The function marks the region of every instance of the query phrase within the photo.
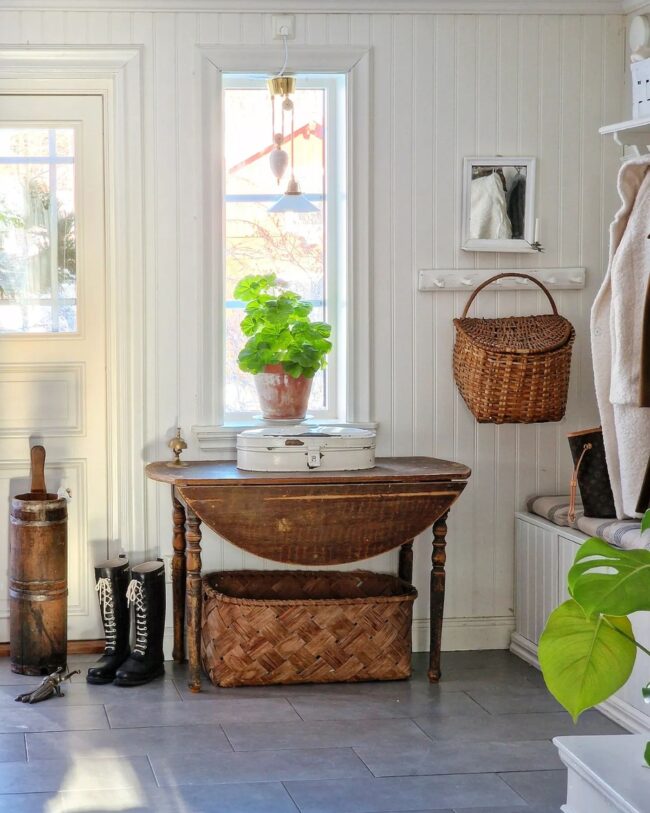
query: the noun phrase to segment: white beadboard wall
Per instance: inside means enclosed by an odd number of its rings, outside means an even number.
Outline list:
[[[532,493],[566,493],[569,470],[565,432],[597,423],[588,340],[589,307],[604,273],[608,224],[617,204],[615,181],[620,153],[611,140],[599,138],[598,126],[620,119],[625,79],[623,15],[347,14],[296,14],[297,43],[362,45],[372,48],[372,296],[373,354],[371,358],[373,416],[379,423],[379,452],[384,455],[432,455],[462,461],[474,470],[469,486],[452,513],[449,532],[445,648],[506,647],[513,626],[514,514]],[[0,40],[7,44],[142,45],[146,213],[144,285],[146,292],[147,445],[142,456],[146,461],[168,457],[166,443],[178,421],[191,445],[187,457],[200,455],[189,426],[202,422],[197,414],[201,227],[199,113],[200,96],[193,53],[196,44],[272,43],[269,13],[27,10],[0,10]],[[462,310],[465,294],[417,292],[417,268],[523,267],[587,266],[589,283],[584,291],[559,293],[557,304],[577,329],[568,413],[560,425],[478,427],[457,393],[451,375],[452,318]],[[538,157],[538,212],[542,226],[543,255],[471,254],[460,250],[461,165],[464,155],[520,154]],[[146,527],[142,531],[148,553],[171,553],[169,489],[149,484]],[[477,310],[484,316],[528,313],[544,309],[543,298],[530,292],[483,293]],[[430,533],[416,543],[415,576],[421,596],[416,606],[416,646],[424,648],[427,628]],[[206,534],[205,567],[261,564]],[[143,550],[142,540],[124,540],[125,549]],[[370,564],[385,568],[396,560],[391,555]]]

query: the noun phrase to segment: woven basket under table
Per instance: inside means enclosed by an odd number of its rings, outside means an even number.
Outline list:
[[[363,571],[232,571],[207,574],[203,580],[202,665],[213,683],[223,687],[232,686],[406,679],[411,675],[411,637],[412,607],[418,592],[411,585],[393,576]]]
[[[554,300],[543,284],[531,276],[518,273],[496,275],[479,286],[469,299],[461,317],[454,320],[456,331],[453,358],[454,377],[462,397],[479,423],[527,423],[560,421],[565,413],[569,382],[572,347],[576,334],[570,322],[558,314]],[[524,277],[542,288],[552,306],[553,314],[490,319],[468,318],[467,313],[478,292],[494,281],[509,276]]]

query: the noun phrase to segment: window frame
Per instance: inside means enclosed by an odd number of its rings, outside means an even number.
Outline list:
[[[333,352],[328,356],[328,365],[326,371],[327,408],[308,410],[315,420],[329,419],[334,420],[345,413],[346,320],[347,258],[346,244],[347,240],[346,218],[347,198],[347,149],[345,100],[347,95],[347,72],[310,73],[298,73],[298,88],[322,88],[325,92],[325,117],[327,136],[325,144],[325,185],[320,199],[323,203],[324,241],[324,319],[332,325]],[[265,88],[267,76],[252,73],[222,72],[222,92],[228,89]],[[259,407],[249,411],[227,411],[224,397],[224,422],[229,423],[246,423],[259,413]],[[222,353],[224,357],[223,387],[225,388],[227,371],[225,367],[226,327],[224,322]],[[227,166],[224,173],[223,202],[229,201],[225,190]],[[224,255],[223,266],[225,269],[225,240],[226,218],[224,213]],[[224,308],[233,307],[233,300],[224,300]],[[277,196],[269,195],[269,206]],[[245,201],[247,196],[237,195],[238,200]],[[224,115],[223,122],[224,130],[226,125]]]
[[[197,161],[197,179],[200,198],[203,273],[197,296],[198,341],[196,362],[198,366],[197,423],[192,428],[200,449],[216,459],[230,459],[234,456],[236,435],[243,427],[260,425],[259,421],[229,422],[224,419],[222,343],[223,319],[222,198],[224,173],[222,83],[223,73],[253,73],[270,74],[277,72],[280,53],[278,44],[242,46],[206,45],[197,47],[198,70],[201,75],[201,120],[196,122],[202,133],[202,162]],[[363,427],[377,427],[371,419],[371,357],[370,344],[372,313],[369,282],[371,201],[370,148],[371,112],[371,51],[363,46],[317,46],[291,45],[289,70],[296,73],[348,73],[346,106],[347,202],[346,245],[348,277],[346,295],[346,349],[344,414],[318,423],[344,424]]]

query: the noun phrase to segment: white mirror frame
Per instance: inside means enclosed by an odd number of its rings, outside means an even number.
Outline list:
[[[510,252],[527,253],[537,251],[530,245],[534,242],[535,218],[535,179],[536,159],[532,157],[523,157],[484,156],[480,157],[465,157],[463,167],[462,222],[462,249],[466,251]],[[470,214],[472,171],[474,166],[526,166],[526,191],[524,239],[470,239]]]

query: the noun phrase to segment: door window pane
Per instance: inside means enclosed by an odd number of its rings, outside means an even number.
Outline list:
[[[14,128],[0,128],[0,333],[68,333],[77,331],[76,233],[75,228],[74,172],[74,130],[70,128]]]

